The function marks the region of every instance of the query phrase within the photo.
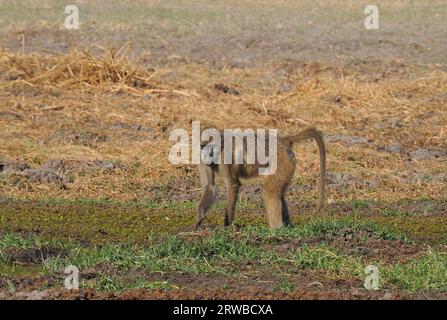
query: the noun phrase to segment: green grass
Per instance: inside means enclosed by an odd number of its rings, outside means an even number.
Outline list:
[[[278,290],[283,292],[288,293],[292,292],[295,288],[294,284],[292,283],[287,279],[282,279],[278,284],[276,288]]]
[[[0,234],[0,250],[9,248],[26,249],[34,248],[39,249],[46,247],[50,247],[58,249],[62,251],[68,248],[74,244],[67,240],[45,239],[40,236],[36,235],[31,235],[23,236],[16,234],[8,232],[9,233]],[[0,251],[0,257],[2,252]]]
[[[433,290],[447,292],[447,253],[429,252],[417,260],[413,260],[409,263],[397,265],[385,270],[384,279],[385,277],[386,282],[395,287],[413,292],[424,290]]]
[[[410,213],[402,211],[389,209],[381,209],[379,213],[381,215],[387,217],[406,217],[410,215]]]
[[[301,226],[272,231],[265,227],[246,227],[236,234],[227,229],[222,229],[200,236],[192,234],[182,235],[171,235],[160,238],[150,238],[150,244],[142,246],[127,244],[114,244],[84,247],[70,241],[47,241],[37,236],[21,237],[14,234],[3,234],[0,238],[0,268],[2,275],[13,277],[19,274],[28,274],[33,268],[26,270],[26,266],[10,264],[4,250],[10,248],[25,249],[58,246],[66,251],[68,255],[52,257],[45,261],[40,268],[34,268],[35,272],[45,272],[56,277],[67,265],[75,265],[81,270],[99,267],[106,267],[106,271],[101,271],[96,281],[85,283],[85,287],[93,287],[98,290],[119,292],[135,288],[170,290],[174,286],[166,282],[151,282],[144,279],[125,281],[118,276],[132,268],[150,273],[161,272],[168,272],[224,274],[237,277],[241,275],[233,267],[248,261],[256,263],[261,270],[283,269],[293,273],[303,270],[325,271],[329,277],[363,279],[365,264],[360,257],[343,254],[323,243],[313,246],[302,245],[298,249],[280,253],[267,245],[272,239],[291,240],[343,230],[348,227],[352,230],[366,229],[372,231],[373,236],[388,239],[404,239],[401,235],[373,224],[362,224],[349,219],[334,219],[328,221],[320,220]],[[385,286],[409,291],[428,290],[447,291],[447,254],[429,252],[417,260],[413,260],[405,264],[399,264],[383,267],[377,262]],[[293,290],[293,285],[285,278],[278,284],[277,289],[286,292]]]
[[[244,233],[254,233],[264,239],[269,240],[269,238],[282,238],[287,239],[309,237],[327,234],[336,234],[339,230],[348,229],[354,232],[364,230],[369,232],[376,238],[380,238],[388,240],[399,240],[407,243],[411,242],[404,233],[400,232],[395,229],[376,223],[368,221],[363,221],[359,220],[354,217],[344,217],[340,218],[328,217],[320,217],[311,219],[308,223],[298,225],[298,224],[291,228],[284,228],[277,230],[271,230],[264,226],[246,226]]]
[[[107,199],[80,199],[74,200],[52,199],[37,201],[22,201],[12,200],[4,202],[0,208],[0,229],[8,232],[37,233],[49,239],[74,239],[92,244],[131,243],[148,243],[150,236],[174,235],[191,229],[196,217],[197,201],[168,202],[144,201],[114,201]],[[444,243],[447,239],[447,229],[446,216],[438,213],[445,209],[445,200],[433,201],[422,201],[387,203],[356,201],[349,203],[352,211],[340,216],[340,206],[346,208],[343,204],[328,208],[318,215],[310,208],[296,215],[296,209],[292,208],[292,220],[296,227],[279,231],[278,236],[307,236],[316,235],[320,232],[336,231],[343,227],[366,228],[379,237],[385,236],[381,232],[388,234],[390,238],[401,238],[404,233],[407,238],[416,239],[420,238],[437,243]],[[263,213],[264,209],[259,202],[246,200],[238,202],[236,220],[238,224],[262,233],[270,234]],[[204,223],[222,226],[224,202],[217,202],[208,215]],[[421,218],[419,211],[425,208],[431,208],[429,212]],[[304,201],[300,206],[312,206],[314,201]]]
[[[363,269],[364,268],[359,258],[355,258],[350,256],[339,254],[334,250],[326,246],[319,246],[316,248],[311,248],[305,247],[297,253],[292,256],[292,262],[298,269],[309,270],[322,270],[342,276],[360,276]]]
[[[104,291],[122,291],[137,288],[168,290],[175,287],[175,283],[153,282],[144,279],[126,280],[124,275],[130,270],[137,270],[148,274],[166,272],[215,275],[220,274],[236,278],[245,276],[244,266],[248,263],[255,266],[257,272],[271,272],[279,276],[277,290],[288,292],[295,290],[289,274],[298,274],[303,271],[323,273],[330,279],[357,279],[363,281],[365,265],[370,264],[378,265],[382,281],[381,288],[391,288],[413,292],[424,290],[447,292],[446,279],[447,261],[446,254],[434,250],[404,264],[384,264],[380,261],[372,261],[357,254],[345,254],[330,246],[325,240],[346,234],[362,234],[366,241],[373,239],[382,239],[401,242],[411,245],[419,240],[409,236],[417,233],[426,236],[432,228],[435,235],[441,234],[443,229],[443,216],[428,216],[423,219],[415,214],[404,216],[393,212],[405,212],[405,207],[414,203],[404,203],[402,210],[390,206],[390,214],[382,214],[377,204],[361,202],[350,203],[357,214],[348,215],[308,214],[294,217],[295,226],[271,231],[266,225],[262,215],[254,214],[250,202],[242,203],[238,222],[243,225],[236,234],[229,228],[219,228],[198,234],[177,232],[194,220],[196,203],[192,202],[164,204],[145,202],[130,203],[101,200],[81,199],[77,201],[52,200],[37,202],[4,203],[0,210],[0,224],[6,227],[0,235],[0,274],[8,279],[44,273],[58,279],[66,266],[75,264],[81,271],[87,269],[98,270],[93,281],[86,281],[82,286]],[[9,259],[8,251],[49,248],[58,248],[63,254],[51,257],[40,264],[30,265],[13,262]],[[222,223],[221,209],[217,208],[211,213],[207,222]],[[277,250],[277,245],[292,243],[288,250]],[[317,243],[306,245],[306,238],[317,238]],[[91,234],[102,241],[84,241]],[[21,233],[14,233],[14,226],[20,227]],[[98,228],[104,230],[103,234],[97,232]],[[139,236],[130,238],[127,233],[135,235]],[[358,213],[367,210],[368,214]],[[251,215],[245,215],[246,209]],[[22,232],[28,230],[33,233]]]
[[[264,256],[259,249],[248,244],[248,240],[238,239],[231,239],[228,231],[216,232],[213,236],[189,240],[174,236],[168,236],[145,247],[122,245],[108,245],[91,248],[77,248],[71,251],[68,258],[57,258],[47,261],[47,267],[54,272],[70,264],[75,265],[80,268],[87,268],[102,265],[112,266],[122,270],[127,270],[133,267],[149,272],[170,271],[192,272],[196,273],[201,272],[205,273],[214,272],[226,273],[223,265],[253,259],[260,259]]]
[[[119,293],[125,291],[133,289],[159,290],[170,290],[175,288],[167,282],[163,281],[153,282],[142,279],[137,280],[128,282],[123,281],[118,278],[109,276],[103,275],[95,285],[88,284],[84,287],[94,289],[98,291]]]
[[[42,244],[42,243],[38,237],[29,236],[24,238],[12,233],[7,233],[0,238],[0,251],[1,249],[12,248],[22,248],[24,249],[29,248],[35,246],[39,246],[39,248]]]
[[[351,206],[354,213],[361,213],[370,207],[370,206],[369,202],[361,200],[354,200],[351,202]]]

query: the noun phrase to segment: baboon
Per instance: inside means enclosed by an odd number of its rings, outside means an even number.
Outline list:
[[[254,164],[224,164],[222,152],[215,157],[220,157],[220,163],[211,162],[210,165],[202,163],[198,165],[198,169],[202,191],[195,228],[197,230],[217,196],[217,191],[215,183],[215,174],[217,173],[221,175],[224,181],[227,192],[224,226],[228,226],[233,223],[235,215],[235,208],[241,183],[240,179],[246,179],[253,178],[258,176],[263,178],[263,196],[269,227],[276,230],[284,225],[291,225],[289,212],[285,198],[285,193],[291,182],[292,177],[295,171],[296,163],[295,156],[292,150],[293,144],[300,141],[311,138],[315,139],[319,148],[320,162],[320,172],[319,193],[318,212],[321,208],[324,200],[325,179],[326,173],[326,150],[322,135],[317,129],[312,127],[303,130],[295,135],[280,136],[276,139],[277,143],[277,169],[273,174],[260,176],[257,169],[262,166],[257,162]],[[265,143],[268,144],[267,137]],[[244,139],[244,149],[246,146]],[[220,136],[223,137],[222,131]],[[202,144],[202,148],[206,145]]]

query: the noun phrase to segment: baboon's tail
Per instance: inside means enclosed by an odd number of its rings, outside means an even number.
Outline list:
[[[319,196],[318,211],[320,211],[323,205],[324,199],[325,182],[326,174],[326,150],[324,142],[323,137],[320,131],[313,127],[304,130],[296,134],[292,135],[285,136],[284,139],[288,141],[291,144],[307,139],[314,138],[317,143],[319,149],[320,159],[320,175],[319,192]]]

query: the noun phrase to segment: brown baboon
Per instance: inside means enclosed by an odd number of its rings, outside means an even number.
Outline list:
[[[239,191],[241,185],[240,178],[249,179],[247,178],[263,177],[263,197],[267,215],[268,223],[271,228],[279,228],[285,225],[291,225],[287,204],[284,197],[286,190],[290,183],[295,170],[296,164],[295,156],[292,149],[294,143],[310,138],[315,139],[319,148],[320,160],[320,175],[318,211],[323,205],[324,197],[326,166],[326,152],[322,135],[316,128],[307,128],[297,134],[280,137],[276,138],[277,144],[276,151],[277,167],[276,171],[269,175],[264,175],[260,176],[258,170],[261,166],[256,158],[255,164],[224,164],[222,152],[215,156],[215,159],[220,158],[220,163],[213,162],[208,165],[202,163],[198,165],[199,176],[202,189],[202,195],[198,211],[197,221],[195,226],[196,230],[202,222],[207,212],[215,200],[217,195],[217,191],[215,183],[215,173],[219,173],[224,180],[227,191],[227,199],[224,224],[226,226],[230,225],[234,222],[235,208]],[[267,136],[265,142],[268,146],[269,140]],[[244,149],[248,143],[244,139]],[[221,131],[221,138],[225,137]],[[204,143],[200,146],[204,148]],[[244,150],[244,158],[246,151]]]

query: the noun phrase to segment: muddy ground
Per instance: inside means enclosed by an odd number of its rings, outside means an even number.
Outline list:
[[[363,24],[367,1],[182,1],[73,1],[80,9],[80,30],[64,29],[64,5],[57,1],[0,1],[0,299],[28,299],[440,299],[447,298],[447,41],[447,4],[443,1],[377,1],[380,12],[380,30],[366,30]],[[324,133],[328,149],[327,204],[321,213],[315,212],[318,177],[317,149],[309,142],[295,147],[299,164],[288,194],[294,228],[272,233],[266,229],[261,187],[255,182],[243,186],[238,207],[238,228],[229,231],[221,227],[225,194],[219,180],[219,201],[210,213],[203,231],[191,232],[200,193],[195,167],[188,165],[173,166],[166,158],[170,147],[169,134],[174,127],[190,129],[192,120],[221,128],[277,128],[282,133],[291,133],[306,125],[318,126]],[[64,290],[64,268],[71,263],[80,267],[81,290]],[[378,265],[381,276],[379,291],[364,288],[366,265]],[[82,62],[88,61],[103,66],[86,75]]]

